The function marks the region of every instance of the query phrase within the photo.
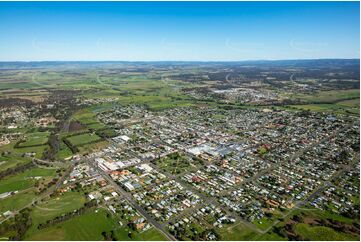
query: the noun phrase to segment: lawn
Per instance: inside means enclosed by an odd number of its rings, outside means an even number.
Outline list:
[[[112,221],[107,219],[105,210],[99,210],[97,213],[93,211],[87,213],[80,216],[75,217],[71,219],[56,225],[40,230],[36,231],[25,237],[26,240],[103,240],[102,234],[101,236],[102,231],[110,231],[113,227],[115,225]]]
[[[163,170],[172,174],[179,174],[184,172],[192,168],[192,166],[195,167],[195,162],[197,165],[197,161],[194,161],[187,157],[177,153],[173,153],[161,158],[156,160],[155,162],[157,166],[158,167]]]
[[[107,126],[99,122],[93,122],[95,123],[91,123],[87,124],[87,127],[90,129],[96,130],[101,129],[103,129],[107,127]]]
[[[24,172],[10,176],[5,178],[0,181],[0,194],[5,192],[18,191],[33,187],[35,181],[34,177],[53,178],[56,174],[56,170],[54,169],[49,169],[33,168]]]
[[[264,217],[258,220],[254,220],[253,223],[254,224],[259,228],[263,230],[264,230],[270,227],[276,219],[277,218],[270,218]]]
[[[31,162],[31,159],[26,157],[23,157],[11,154],[12,155],[3,155],[5,156],[0,155],[0,172],[5,170],[11,168]]]
[[[321,218],[326,219],[330,219],[338,221],[344,223],[351,224],[356,221],[353,220],[353,219],[342,216],[338,214],[334,213],[330,211],[327,211],[316,209],[311,211],[306,211],[306,216]]]
[[[105,238],[100,234],[104,231],[109,233],[113,229],[115,236],[118,240],[162,240],[165,238],[155,230],[150,230],[140,234],[134,232],[134,238],[130,239],[127,235],[128,234],[124,227],[121,227],[115,219],[106,217],[107,212],[103,209],[98,209],[97,212],[93,210],[86,213],[50,227],[37,231],[25,237],[26,240],[102,240]]]
[[[217,229],[217,231],[220,235],[221,236],[220,240],[222,240],[226,241],[227,240],[232,241],[239,240],[237,241],[246,240],[253,240],[254,237],[258,235],[258,233],[240,222],[238,223],[229,225],[219,229]]]
[[[70,192],[63,193],[63,195],[59,195],[43,202],[38,204],[33,210],[31,215],[34,224],[42,223],[59,215],[81,208],[85,202],[85,197],[82,193],[78,192]]]
[[[72,156],[73,154],[69,147],[62,141],[60,142],[60,146],[59,150],[56,155],[57,159],[62,160],[66,159],[67,158]]]
[[[92,98],[117,97],[117,103],[124,105],[131,104],[142,104],[146,105],[151,109],[155,111],[174,107],[195,105],[190,100],[186,100],[188,97],[172,87],[168,85],[169,81],[165,82],[158,80],[150,79],[144,75],[135,75],[131,76],[124,76],[114,77],[110,80],[106,77],[101,77],[99,83],[104,85],[104,89],[96,93],[91,93],[85,94],[85,97]],[[84,113],[80,114],[84,120],[90,123],[93,115]],[[173,82],[172,86],[174,86]]]
[[[73,115],[73,118],[79,122],[84,125],[89,129],[96,130],[107,128],[107,126],[99,121],[96,116],[97,111],[93,109],[98,106],[105,106],[103,105],[94,105],[94,106],[83,109],[77,112]]]
[[[94,152],[101,149],[106,148],[109,144],[109,142],[105,140],[104,140],[94,143],[90,143],[86,145],[81,145],[83,146],[77,147],[79,148],[79,152],[83,154],[88,152],[89,153]]]
[[[19,147],[23,147],[36,146],[44,145],[47,143],[50,132],[35,132],[33,133],[27,133],[25,142],[21,142],[19,145]]]
[[[359,107],[360,105],[360,99],[358,98],[354,98],[356,99],[347,100],[338,102],[338,104],[350,107]]]
[[[18,148],[14,148],[14,151],[21,154],[26,153],[36,153],[35,156],[35,157],[41,159],[43,154],[46,149],[49,149],[49,146],[47,145],[42,145],[40,146],[24,147]]]
[[[359,107],[351,106],[348,104],[341,104],[344,103],[349,103],[352,101],[350,100],[346,100],[348,101],[343,101],[332,104],[315,104],[297,105],[293,105],[291,106],[299,109],[308,110],[316,112],[327,112],[341,114],[349,113],[354,115],[359,113]],[[360,99],[355,99],[358,100]]]
[[[295,231],[300,235],[307,240],[320,241],[358,241],[359,237],[341,232],[336,231],[331,228],[322,226],[311,226],[307,224],[297,224],[296,227]]]
[[[79,146],[90,143],[98,141],[102,140],[101,139],[98,135],[90,133],[85,133],[83,134],[77,135],[68,137],[66,138],[69,142],[75,146]]]
[[[79,111],[73,115],[74,119],[75,119],[81,123],[85,125],[96,123],[98,122],[96,117],[95,114],[87,109],[82,109],[84,110]]]
[[[22,192],[10,197],[0,200],[0,213],[3,213],[9,210],[12,211],[21,209],[31,203],[32,201],[36,196],[34,192],[32,191],[25,191],[27,192]]]
[[[304,223],[298,223],[295,227],[295,232],[302,237],[307,240],[357,240],[356,236],[351,234],[346,234],[335,230],[329,227],[320,226],[312,225]],[[284,227],[290,220],[294,215],[298,215],[303,218],[303,221],[310,220],[319,219],[330,219],[338,221],[346,224],[351,225],[356,221],[331,212],[317,209],[311,209],[309,210],[296,210],[291,213],[283,222],[278,223],[277,227]],[[256,236],[253,240],[287,240],[276,233],[271,229],[268,233]],[[356,222],[359,223],[359,221]]]
[[[0,152],[6,151],[12,153],[11,156],[17,155],[20,156],[25,153],[32,153],[32,152],[36,153],[35,156],[37,158],[41,158],[44,151],[50,147],[47,145],[36,146],[28,147],[14,148],[15,142],[13,142],[11,143],[0,147]]]
[[[314,103],[325,102],[333,102],[342,101],[348,99],[352,99],[359,98],[360,96],[360,90],[358,89],[348,89],[350,90],[345,90],[321,91],[317,93],[311,95],[299,94],[294,96],[294,98],[299,98],[302,100]]]
[[[311,95],[299,94],[292,97],[293,98],[298,98],[303,101],[308,102],[308,104],[302,105],[293,105],[291,106],[300,109],[308,110],[318,112],[329,112],[341,114],[354,114],[358,115],[360,113],[359,111],[360,91],[357,89],[351,89],[347,90],[327,91],[321,91],[317,93]]]
[[[274,233],[270,231],[264,234],[260,234],[260,235],[253,238],[253,240],[262,241],[287,241],[287,239],[278,235],[279,234]]]
[[[31,236],[33,234],[38,232],[37,226],[41,223],[43,223],[55,217],[82,207],[85,202],[85,197],[82,193],[76,192],[67,192],[47,200],[41,203],[38,203],[33,209],[31,213],[32,222],[32,226],[27,232],[27,236]]]

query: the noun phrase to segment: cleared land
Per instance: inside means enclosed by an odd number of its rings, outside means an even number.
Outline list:
[[[44,145],[47,143],[50,132],[33,132],[35,133],[30,133],[26,134],[26,138],[25,141],[20,143],[19,146],[20,147],[24,147],[39,146]]]
[[[82,134],[68,137],[66,139],[71,142],[74,146],[81,146],[90,143],[96,142],[101,140],[101,139],[98,135],[90,133],[84,133],[86,134]]]
[[[90,211],[80,216],[75,217],[69,220],[48,228],[40,230],[26,237],[26,240],[105,240],[101,233],[104,231],[108,233],[113,230],[117,239],[119,240],[166,240],[159,232],[153,229],[142,233],[134,233],[134,237],[131,239],[128,236],[128,232],[125,227],[119,227],[119,224],[114,219],[106,217],[107,213],[104,209],[99,209]]]

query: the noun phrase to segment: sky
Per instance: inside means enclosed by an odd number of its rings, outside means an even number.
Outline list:
[[[56,60],[60,61],[101,60],[136,61],[226,61],[336,58],[360,58],[360,2],[0,2],[0,61],[45,61]]]

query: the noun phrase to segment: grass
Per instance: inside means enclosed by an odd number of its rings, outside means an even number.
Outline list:
[[[39,146],[27,147],[15,148],[14,151],[16,151],[18,153],[35,153],[35,157],[40,159],[42,156],[45,150],[49,149],[49,146],[47,145],[43,145]]]
[[[81,123],[85,125],[96,123],[98,122],[96,118],[95,113],[92,112],[87,109],[82,109],[73,115],[74,119],[75,119]]]
[[[95,142],[97,143],[92,143],[78,147],[80,153],[85,153],[89,152],[90,153],[104,148],[108,146],[110,144],[107,141],[103,140],[104,141]]]
[[[341,90],[325,91],[321,91],[317,93],[311,95],[309,94],[299,94],[294,96],[293,98],[298,98],[302,100],[314,103],[323,102],[335,102],[342,101],[348,99],[355,99],[360,97],[360,90],[358,89],[350,89],[348,90]]]
[[[87,127],[90,129],[96,130],[101,129],[103,129],[107,127],[107,126],[101,123],[97,122],[93,123],[87,124]]]
[[[33,177],[45,177],[43,178],[55,177],[56,174],[55,169],[50,169],[32,168],[22,173],[13,175],[13,176],[8,177],[0,181],[0,194],[6,192],[14,191],[19,190],[23,190],[29,188],[33,186],[35,182],[35,178],[34,180]]]
[[[67,192],[62,195],[57,196],[47,200],[46,201],[36,205],[31,212],[32,226],[27,232],[26,236],[30,236],[33,234],[38,232],[37,226],[42,223],[46,222],[46,221],[66,213],[82,207],[85,201],[85,197],[82,193],[76,192]]]
[[[34,146],[43,145],[47,143],[50,132],[33,132],[35,133],[30,133],[26,134],[26,138],[25,142],[20,143],[19,146],[20,147],[25,147]]]
[[[85,197],[82,193],[78,192],[67,192],[62,195],[59,195],[37,205],[33,210],[31,215],[34,224],[42,223],[59,215],[81,208],[85,202]]]
[[[31,159],[26,157],[23,157],[15,155],[3,155],[5,156],[0,155],[0,172],[5,170],[11,168],[21,165],[31,162]]]
[[[59,160],[63,160],[67,158],[72,156],[73,154],[71,150],[69,148],[65,143],[61,141],[60,143],[60,147],[58,152],[57,152],[56,156]]]
[[[346,101],[344,101],[332,104],[315,104],[297,105],[293,105],[291,106],[299,109],[308,110],[316,112],[327,112],[339,114],[346,114],[346,113],[355,115],[359,114],[360,108],[359,110],[359,106],[352,106],[346,105],[341,103],[350,102],[352,101],[350,100]],[[353,99],[352,102],[356,102]],[[358,99],[357,99],[355,100],[360,100]]]
[[[19,193],[13,196],[9,197],[5,199],[0,200],[0,213],[3,213],[9,210],[12,211],[21,209],[31,203],[32,201],[36,196],[34,192],[35,191],[27,191],[25,192]]]
[[[98,141],[102,140],[101,139],[98,135],[90,133],[84,133],[79,135],[67,137],[66,139],[70,142],[75,146],[82,146],[82,145]]]
[[[192,167],[192,163],[196,163],[196,161],[190,161],[188,158],[177,153],[173,153],[175,154],[170,154],[155,161],[158,167],[163,170],[171,173],[172,174],[179,174],[184,172],[188,170]]]
[[[223,227],[223,228],[217,230],[221,237],[220,240],[224,240],[225,241],[227,240],[232,241],[251,240],[256,236],[259,234],[255,231],[249,228],[245,225],[240,222],[239,223]]]
[[[360,99],[358,98],[354,98],[356,99],[347,100],[338,102],[338,104],[343,105],[349,107],[359,107],[360,105]]]
[[[319,226],[312,226],[308,224],[304,223],[298,223],[295,228],[295,232],[302,237],[307,240],[322,240],[323,233],[327,233],[329,237],[325,237],[324,241],[325,240],[359,240],[355,235],[347,234],[340,232],[336,231],[329,227]],[[346,224],[351,225],[355,222],[359,223],[359,221],[356,221],[350,218],[344,217],[340,215],[327,211],[316,209],[309,210],[296,210],[291,213],[284,221],[279,223],[276,227],[282,227],[286,225],[294,215],[298,215],[304,218],[306,222],[305,218],[312,219],[330,219],[338,221]],[[272,231],[272,229],[268,232],[254,237],[254,240],[287,240],[287,238],[284,238]],[[317,237],[318,234],[322,237]]]
[[[152,228],[144,232],[136,234],[135,239],[141,241],[166,241],[167,239],[163,234],[156,229],[154,228]]]
[[[155,111],[174,107],[185,106],[191,106],[195,104],[188,100],[186,96],[177,90],[176,90],[165,83],[159,80],[150,79],[144,75],[125,76],[113,77],[111,81],[110,79],[102,76],[100,82],[104,89],[96,93],[91,93],[85,94],[85,97],[90,98],[95,98],[117,97],[117,103],[124,105],[129,104],[142,104],[146,105],[151,109]]]
[[[40,159],[42,157],[43,153],[46,149],[49,149],[49,146],[47,145],[36,146],[28,147],[14,148],[15,142],[11,142],[11,143],[0,147],[0,152],[6,151],[7,152],[11,152],[11,155],[8,156],[20,156],[25,153],[36,153],[35,156],[35,157]]]
[[[109,231],[114,227],[110,220],[106,219],[106,212],[103,210],[101,210],[96,213],[93,211],[80,216],[78,216],[66,221],[51,227],[36,231],[25,238],[27,240],[103,240],[101,233],[103,231]]]
[[[344,223],[348,224],[352,224],[354,221],[353,219],[342,216],[338,214],[334,213],[330,211],[328,211],[316,209],[316,210],[306,212],[306,216],[316,217],[326,219],[330,219],[338,221]]]
[[[360,95],[360,91],[357,89],[350,89],[348,90],[326,91],[322,91],[311,95],[307,95],[301,94],[293,96],[293,98],[299,98],[300,100],[308,102],[310,104],[300,105],[293,105],[291,106],[300,109],[313,111],[318,112],[329,112],[339,114],[346,114],[359,115],[360,111],[359,99]]]
[[[296,233],[300,235],[307,240],[320,241],[332,241],[358,241],[359,239],[358,237],[353,235],[335,231],[331,228],[322,226],[311,226],[307,224],[297,224],[295,229]]]
[[[268,232],[266,233],[261,235],[254,238],[254,240],[261,241],[286,241],[287,239],[278,235],[278,234],[272,232]]]
[[[24,240],[102,240],[105,238],[100,234],[104,231],[109,233],[112,229],[114,231],[115,235],[118,240],[165,240],[163,236],[159,232],[155,230],[146,231],[145,233],[138,233],[134,232],[134,238],[130,239],[127,235],[128,233],[125,229],[125,227],[121,227],[115,219],[106,217],[107,212],[103,209],[98,209],[97,213],[93,210],[88,212],[84,214],[50,227],[40,230],[36,231],[36,232],[26,236]]]
[[[254,224],[259,228],[263,230],[268,228],[268,227],[272,225],[272,224],[276,219],[277,218],[272,218],[270,219],[266,217],[264,217],[258,220],[254,220],[253,223]]]

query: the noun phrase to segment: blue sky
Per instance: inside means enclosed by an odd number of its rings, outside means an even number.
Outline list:
[[[154,2],[14,2],[0,2],[0,61],[33,60],[186,60],[232,61],[241,60],[280,59],[339,58],[359,58],[360,34],[360,23],[359,2]]]

